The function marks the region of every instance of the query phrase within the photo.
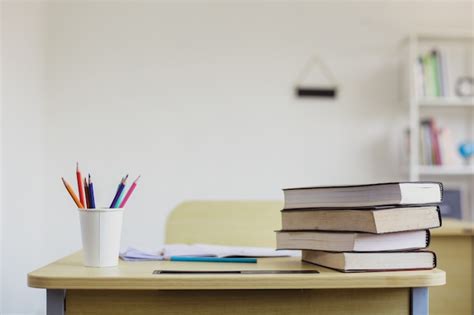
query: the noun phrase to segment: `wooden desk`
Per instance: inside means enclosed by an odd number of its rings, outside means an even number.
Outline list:
[[[68,314],[154,314],[159,310],[159,314],[275,314],[383,314],[428,314],[428,287],[443,285],[445,281],[445,272],[438,269],[427,271],[360,273],[345,274],[302,262],[297,258],[281,258],[259,259],[257,264],[190,263],[182,262],[120,262],[119,267],[103,268],[83,268],[80,253],[76,253],[28,274],[28,283],[30,287],[47,289],[47,315]],[[281,274],[251,275],[229,274],[155,275],[151,273],[156,269],[205,270],[319,270],[320,274]]]
[[[430,304],[431,315],[438,315],[452,314],[461,315],[470,315],[474,314],[474,307],[473,303],[474,295],[474,225],[473,223],[449,219],[443,219],[443,227],[431,231],[432,237],[430,247],[437,255],[438,266],[447,272],[447,282],[446,286],[431,289]]]

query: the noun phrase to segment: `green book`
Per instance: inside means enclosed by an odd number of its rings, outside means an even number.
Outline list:
[[[431,54],[426,54],[422,56],[423,60],[423,64],[424,74],[425,83],[426,95],[424,96],[431,97],[437,96],[436,95],[435,84],[436,84],[434,80],[434,71],[431,60]]]
[[[433,70],[432,71],[433,78],[434,84],[434,90],[435,94],[434,95],[438,97],[442,96],[441,90],[441,72],[438,52],[436,50],[432,50],[431,52],[430,59],[430,64]]]

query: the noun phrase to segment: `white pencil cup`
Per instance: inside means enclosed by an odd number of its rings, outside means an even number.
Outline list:
[[[79,209],[79,216],[80,220],[83,249],[83,261],[85,266],[90,267],[110,267],[118,265],[123,214],[123,209],[119,208],[98,208],[96,209]]]

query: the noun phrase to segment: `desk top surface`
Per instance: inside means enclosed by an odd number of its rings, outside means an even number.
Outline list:
[[[376,272],[366,273],[342,273],[318,266],[302,262],[299,258],[274,258],[258,259],[258,264],[175,262],[165,261],[133,262],[120,261],[118,267],[98,268],[82,267],[82,254],[78,252],[34,271],[28,274],[28,286],[37,288],[58,289],[152,289],[175,290],[266,289],[313,289],[336,288],[384,288],[407,287],[423,287],[436,286],[445,284],[445,272],[439,269],[423,271]],[[157,269],[162,270],[298,270],[319,270],[318,274],[309,273],[305,274],[163,274],[157,275],[152,272]]]

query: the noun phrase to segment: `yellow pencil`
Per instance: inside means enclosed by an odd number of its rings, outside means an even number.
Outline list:
[[[72,198],[76,204],[78,208],[84,208],[84,207],[77,196],[76,195],[73,190],[73,189],[69,183],[62,177],[61,178],[65,187]]]

